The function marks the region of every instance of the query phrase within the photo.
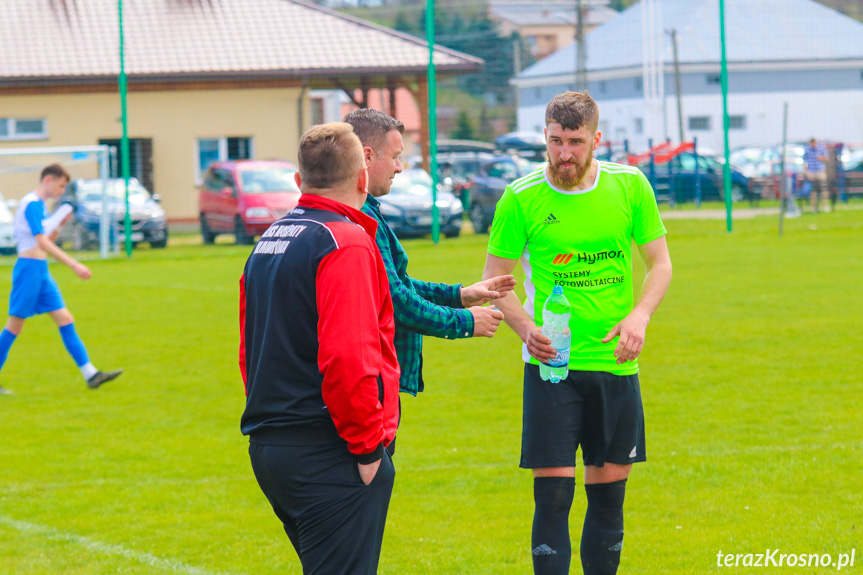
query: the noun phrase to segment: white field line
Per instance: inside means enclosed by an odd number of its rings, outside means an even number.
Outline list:
[[[124,478],[98,478],[96,479],[68,482],[41,483],[37,482],[0,485],[0,494],[11,494],[36,490],[43,491],[70,489],[77,489],[89,487],[102,487],[114,485],[128,486],[128,480]],[[137,483],[137,487],[142,488],[175,485],[200,485],[224,482],[238,482],[255,481],[251,473],[244,475],[224,476],[197,478],[151,478]]]
[[[229,575],[223,572],[213,572],[200,568],[188,565],[176,560],[163,558],[147,553],[129,549],[120,545],[104,543],[87,537],[59,531],[48,526],[17,520],[0,515],[0,525],[12,528],[25,535],[42,537],[51,540],[74,545],[84,548],[91,552],[123,558],[165,571],[190,575]]]

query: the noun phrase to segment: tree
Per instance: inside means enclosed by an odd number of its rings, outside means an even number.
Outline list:
[[[622,11],[634,4],[638,0],[610,0],[609,7],[613,9],[618,11]]]
[[[471,125],[467,112],[463,110],[458,113],[456,129],[450,136],[455,139],[471,140],[475,138],[473,128]]]

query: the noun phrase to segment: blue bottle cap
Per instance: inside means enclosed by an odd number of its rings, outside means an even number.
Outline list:
[[[562,295],[563,291],[562,286],[556,284],[553,288],[552,294],[555,295]]]

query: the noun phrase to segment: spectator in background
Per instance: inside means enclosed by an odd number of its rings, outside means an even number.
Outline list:
[[[821,209],[826,212],[830,212],[829,193],[827,183],[827,174],[825,162],[829,160],[826,148],[823,144],[819,144],[814,137],[809,140],[809,145],[805,150],[803,155],[804,165],[804,178],[811,186],[810,196],[811,206],[814,213],[819,213],[819,194],[822,198],[823,204]]]

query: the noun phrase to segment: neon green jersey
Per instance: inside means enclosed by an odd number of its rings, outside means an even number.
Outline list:
[[[542,308],[554,285],[560,284],[572,307],[570,323],[572,342],[569,366],[571,370],[600,371],[621,375],[638,373],[637,360],[618,365],[613,354],[618,338],[606,344],[600,340],[633,309],[632,241],[641,246],[666,234],[650,184],[639,168],[600,161],[593,188],[576,191],[558,190],[550,183],[543,168],[515,181],[507,187],[497,206],[489,240],[488,253],[502,258],[519,259],[525,272],[526,312],[538,325],[542,326]],[[538,364],[523,345],[523,360]]]

